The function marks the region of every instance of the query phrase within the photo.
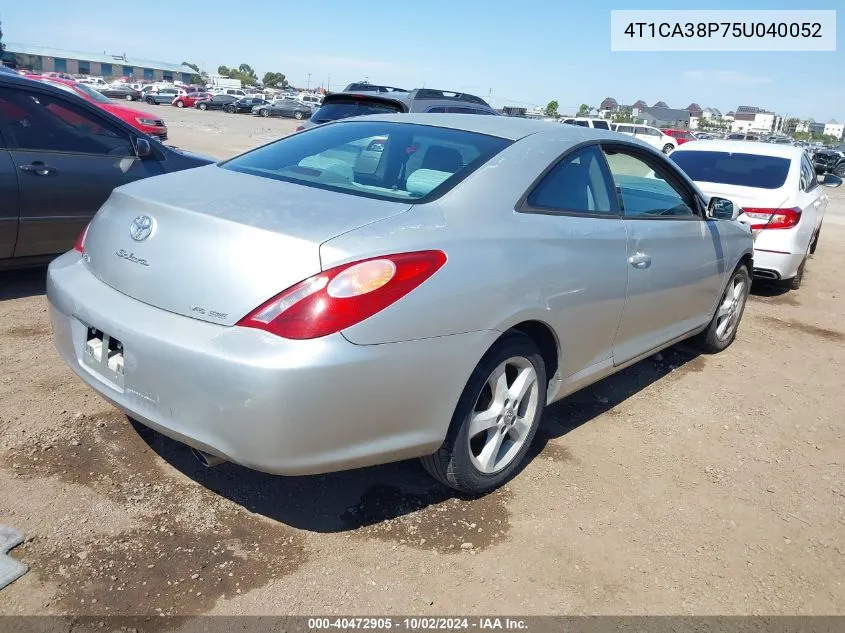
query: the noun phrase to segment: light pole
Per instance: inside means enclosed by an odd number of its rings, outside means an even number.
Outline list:
[[[310,90],[310,87],[311,73],[308,73],[307,76],[307,90]]]

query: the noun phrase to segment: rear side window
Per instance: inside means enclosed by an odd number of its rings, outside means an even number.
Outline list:
[[[611,201],[613,194],[609,184],[610,178],[603,165],[601,153],[597,147],[591,146],[577,151],[561,160],[540,182],[528,196],[526,202],[529,207],[567,212],[585,213],[592,215],[608,215],[617,213]]]
[[[399,105],[386,101],[363,98],[351,98],[333,99],[327,103],[322,104],[312,117],[312,121],[316,123],[323,123],[350,117],[374,114],[399,113],[403,112],[403,108]]]
[[[788,158],[739,153],[732,153],[712,151],[681,151],[670,153],[670,157],[693,181],[771,189],[778,189],[784,185],[792,162]]]
[[[575,125],[585,127],[589,127],[589,125],[587,121],[579,120],[581,121],[578,120],[574,121],[574,123]]]
[[[361,196],[410,203],[424,202],[444,193],[511,143],[506,139],[460,130],[421,125],[379,121],[350,121],[334,125],[314,127],[304,133],[289,136],[223,163],[223,168],[253,175]]]
[[[605,121],[593,121],[593,127],[597,129],[609,130],[610,128],[607,122]]]

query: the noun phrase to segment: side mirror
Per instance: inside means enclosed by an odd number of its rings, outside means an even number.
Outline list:
[[[740,207],[727,199],[713,196],[710,199],[707,206],[707,219],[734,220],[738,218],[742,211]]]
[[[152,155],[152,148],[148,140],[141,138],[137,138],[135,144],[136,156],[142,159],[146,158]]]
[[[826,187],[835,188],[840,187],[843,183],[843,179],[835,174],[828,173],[821,179],[820,184]]]

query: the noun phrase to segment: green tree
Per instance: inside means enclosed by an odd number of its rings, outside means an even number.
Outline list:
[[[263,77],[262,82],[265,87],[280,88],[285,88],[288,84],[286,77],[283,73],[273,72],[266,72]]]
[[[187,62],[182,62],[182,65],[186,66],[194,70],[196,74],[192,74],[190,80],[191,84],[200,84],[204,85],[207,83],[205,73],[200,72],[199,67],[195,64]]]
[[[230,68],[224,65],[218,66],[218,75],[240,80],[245,85],[254,85],[258,79],[253,69],[247,64],[243,63],[237,68]]]
[[[559,115],[558,108],[559,110],[559,104],[557,100],[551,100],[547,105],[545,109],[545,116],[557,118]]]
[[[591,107],[586,104],[581,104],[578,111],[576,116],[579,117],[588,117],[590,114],[590,108]]]
[[[612,116],[611,121],[614,123],[634,123],[634,118],[631,114],[622,112],[618,112]]]

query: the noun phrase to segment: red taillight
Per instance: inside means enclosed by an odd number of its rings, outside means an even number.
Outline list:
[[[744,213],[755,221],[751,226],[751,230],[766,229],[787,229],[796,226],[800,220],[801,214],[801,208],[770,209],[762,208],[753,208],[743,207]]]
[[[77,238],[73,248],[72,249],[84,254],[84,245],[87,234],[88,229],[91,224],[87,224],[81,232]]]
[[[288,339],[312,339],[332,334],[356,324],[383,310],[409,293],[437,272],[446,262],[446,255],[441,251],[421,251],[377,257],[345,264],[315,275],[293,286],[260,306],[238,322],[238,326],[258,328]]]

